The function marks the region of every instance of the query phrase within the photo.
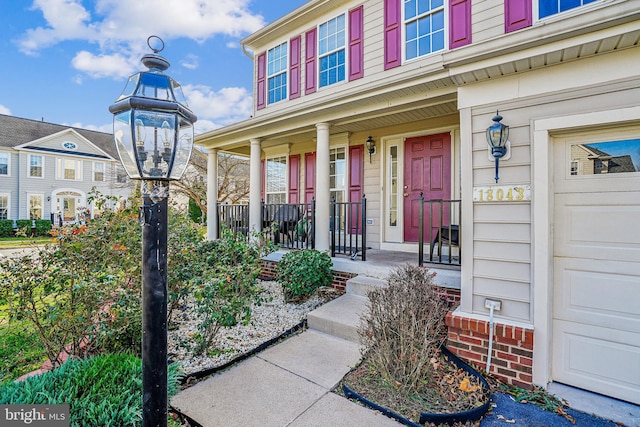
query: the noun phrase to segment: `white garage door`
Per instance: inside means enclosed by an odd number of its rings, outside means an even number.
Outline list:
[[[606,144],[596,144],[572,138],[556,141],[554,148],[554,286],[552,372],[553,380],[632,402],[640,404],[640,171],[640,140],[631,138]]]

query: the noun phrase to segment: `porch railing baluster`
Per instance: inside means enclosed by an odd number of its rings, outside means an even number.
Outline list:
[[[460,229],[462,211],[461,210],[461,200],[443,200],[439,199],[425,200],[421,193],[419,209],[419,239],[418,262],[420,266],[425,262],[424,245],[429,244],[429,256],[427,261],[431,263],[457,265],[461,265],[461,227]],[[425,217],[425,205],[428,204],[428,221]],[[428,222],[428,230],[423,229]],[[438,252],[434,259],[434,250]],[[448,254],[442,253],[444,248]],[[425,241],[428,235],[428,241]]]

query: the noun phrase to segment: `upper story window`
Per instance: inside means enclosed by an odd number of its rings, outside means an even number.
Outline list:
[[[9,153],[0,152],[0,176],[8,176],[9,174],[9,168],[10,160]]]
[[[345,46],[346,41],[345,18],[344,13],[324,23],[319,26],[318,43],[319,73],[319,77],[320,87],[327,86],[345,80],[346,71]]]
[[[96,181],[101,182],[105,181],[105,163],[103,162],[93,162],[93,181]]]
[[[66,141],[62,143],[62,147],[65,149],[73,151],[77,150],[78,147],[76,143],[70,141]]]
[[[62,159],[58,158],[57,161],[57,171],[56,178],[62,180],[82,180],[82,161],[73,159]]]
[[[268,103],[271,104],[287,98],[287,74],[288,58],[287,51],[288,47],[286,42],[268,51],[267,56],[267,68],[268,90]]]
[[[44,176],[43,169],[44,165],[44,161],[43,156],[39,155],[35,155],[31,154],[29,157],[29,177],[43,178]]]
[[[566,11],[575,8],[576,8],[593,2],[597,0],[539,0],[539,17],[543,18]]]
[[[404,0],[405,51],[405,58],[408,60],[438,51],[443,50],[445,46],[445,21],[444,0]]]
[[[287,168],[287,160],[286,156],[279,156],[281,157],[270,158],[266,159],[266,204],[279,204],[286,203],[287,179],[286,166]]]

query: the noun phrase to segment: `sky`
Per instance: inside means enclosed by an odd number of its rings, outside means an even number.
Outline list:
[[[189,106],[198,117],[194,130],[199,133],[246,119],[252,114],[252,61],[243,53],[240,42],[243,38],[301,6],[309,0],[0,0],[0,113],[14,116],[106,132],[112,132],[112,116],[107,109],[122,92],[129,76],[145,69],[139,59],[151,51],[147,45],[147,38],[155,34],[163,39],[166,48],[160,53],[172,64],[166,73],[181,84]]]

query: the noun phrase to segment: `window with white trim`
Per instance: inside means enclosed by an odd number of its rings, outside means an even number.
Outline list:
[[[0,152],[0,176],[9,176],[10,168],[10,154],[5,152]]]
[[[347,176],[346,171],[347,166],[346,155],[346,148],[343,147],[330,148],[330,155],[329,176],[330,182],[331,198],[337,202],[344,202],[346,199]]]
[[[539,0],[539,19],[558,14],[562,12],[583,6],[587,4],[595,2],[597,0]]]
[[[444,0],[404,0],[405,59],[408,60],[433,53],[444,49],[445,45],[445,17]]]
[[[283,100],[287,98],[287,82],[288,56],[287,52],[288,46],[286,42],[267,51],[267,69],[268,91],[268,103],[271,104]]]
[[[280,156],[266,159],[266,171],[265,200],[267,204],[280,204],[286,203],[287,179],[287,160],[286,156]]]
[[[65,159],[59,158],[57,161],[57,179],[62,180],[73,180],[82,181],[82,160],[69,159]]]
[[[33,220],[36,219],[42,219],[43,211],[43,200],[44,198],[42,194],[29,194],[28,198],[29,208],[29,218]]]
[[[0,220],[9,219],[9,194],[0,194]]]
[[[104,162],[93,162],[93,181],[98,182],[104,182],[105,180],[106,172],[105,174],[106,168],[106,166]]]
[[[29,167],[28,176],[38,178],[44,178],[44,159],[42,155],[30,154],[28,159],[29,163]]]
[[[318,31],[318,48],[319,70],[319,83],[320,87],[327,86],[345,80],[346,70],[346,43],[345,14],[342,14],[320,25]]]

